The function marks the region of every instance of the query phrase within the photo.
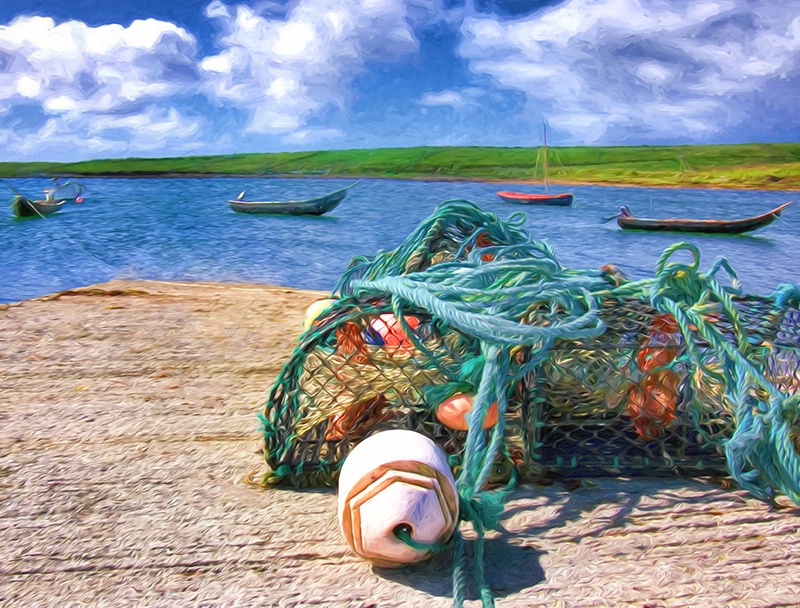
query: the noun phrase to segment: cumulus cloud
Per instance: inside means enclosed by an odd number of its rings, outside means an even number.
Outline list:
[[[780,84],[800,76],[800,18],[790,4],[767,0],[755,0],[746,3],[729,0],[678,1],[650,0],[571,0],[531,16],[513,21],[474,15],[465,18],[461,27],[463,39],[458,52],[467,59],[474,74],[491,77],[497,85],[526,93],[530,113],[546,117],[552,126],[566,133],[573,143],[616,143],[634,135],[640,140],[705,140],[756,116],[755,98],[769,106],[769,96],[783,95]]]
[[[20,16],[0,29],[0,160],[88,158],[102,156],[161,155],[336,146],[452,144],[520,145],[544,117],[552,127],[555,142],[574,144],[719,140],[733,133],[785,133],[784,121],[800,131],[800,107],[795,102],[800,75],[800,15],[775,0],[565,0],[524,16],[504,17],[476,13],[469,1],[464,6],[426,0],[294,0],[290,3],[265,1],[253,6],[209,0],[204,13],[219,32],[202,57],[194,34],[172,23],[151,19],[92,27],[76,20],[57,23],[52,18]]]
[[[301,0],[289,5],[262,3],[256,8],[210,0],[204,15],[217,24],[219,32],[210,55],[198,57],[198,45],[193,35],[175,24],[153,19],[135,21],[126,27],[116,24],[91,27],[78,21],[55,22],[52,18],[20,16],[0,30],[0,133],[9,153],[65,149],[58,142],[71,144],[74,138],[84,137],[86,152],[119,153],[156,152],[160,146],[170,145],[165,154],[193,150],[200,141],[231,141],[232,132],[216,122],[220,108],[245,117],[235,125],[242,136],[262,134],[273,135],[272,144],[306,145],[343,138],[344,132],[334,118],[346,123],[348,109],[359,97],[352,82],[372,69],[404,62],[418,54],[419,46],[414,27],[436,20],[436,9],[423,0]],[[198,98],[205,112],[191,107]]]
[[[206,79],[207,90],[217,98],[230,101],[251,111],[250,132],[284,134],[296,131],[301,139],[307,131],[306,123],[313,114],[345,108],[352,93],[350,86],[354,78],[371,66],[406,60],[417,52],[419,47],[409,12],[415,4],[402,0],[300,0],[285,16],[275,17],[262,15],[245,5],[230,7],[215,0],[206,8],[206,15],[218,21],[224,33],[219,40],[220,52],[203,59],[200,65]]]
[[[165,150],[176,150],[187,153],[200,149],[204,144],[196,137],[198,129],[197,123],[182,116],[173,108],[161,108],[151,106],[136,114],[124,115],[98,115],[89,120],[84,117],[51,117],[33,134],[27,136],[11,130],[0,131],[0,141],[24,158],[53,158],[59,160],[66,158],[90,158],[129,155],[133,152],[146,154],[163,155]]]
[[[199,75],[195,65],[196,41],[188,32],[173,24],[151,19],[134,21],[127,27],[115,24],[93,27],[77,21],[68,21],[58,24],[48,17],[20,17],[0,28],[0,124],[7,128],[3,139],[11,148],[24,154],[45,149],[62,150],[80,140],[78,149],[90,152],[117,152],[154,150],[166,141],[177,143],[191,138],[199,127],[181,114],[171,104],[176,96],[190,93],[198,85]],[[19,133],[22,118],[28,123],[28,132],[21,137]]]
[[[37,100],[52,113],[76,114],[90,112],[109,112],[138,100],[164,98],[181,92],[192,86],[198,77],[194,66],[195,38],[173,24],[154,20],[135,21],[127,28],[114,24],[91,28],[80,22],[70,21],[56,25],[50,17],[20,17],[7,26],[0,26],[0,60],[5,68],[0,73],[0,91],[5,105],[20,100]]]

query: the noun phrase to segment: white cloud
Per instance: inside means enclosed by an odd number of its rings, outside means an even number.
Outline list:
[[[191,34],[175,24],[152,19],[93,27],[80,22],[21,16],[0,28],[0,156],[10,159],[78,156],[187,153],[193,150],[238,151],[244,144],[267,147],[323,145],[330,142],[359,145],[352,137],[396,137],[408,144],[439,142],[484,143],[494,135],[506,142],[528,130],[522,119],[537,127],[543,117],[552,126],[557,143],[619,143],[632,136],[638,141],[710,139],[734,125],[753,124],[755,106],[792,113],[796,125],[800,114],[785,100],[800,79],[800,15],[775,0],[568,0],[522,18],[509,19],[478,14],[468,6],[445,11],[429,0],[298,0],[260,3],[257,8],[211,0],[204,13],[220,31],[210,55],[199,58],[197,42]],[[456,60],[465,58],[474,78],[470,81],[457,63],[449,75],[437,56],[434,67],[438,89],[421,92],[419,82],[399,83],[393,77],[413,78],[407,64],[427,70],[416,31],[435,24],[459,28],[463,37]],[[369,132],[376,105],[387,114],[380,136]],[[370,118],[348,129],[349,111]],[[511,115],[522,97],[528,102],[522,118]],[[382,95],[375,83],[388,83],[393,99]],[[424,52],[432,52],[436,45],[430,38]]]
[[[187,120],[172,108],[166,110],[150,107],[144,113],[128,116],[117,116],[109,115],[95,118],[89,125],[88,131],[89,135],[100,135],[109,130],[118,129],[129,130],[133,133],[135,146],[142,149],[156,149],[164,145],[167,141],[174,140],[179,141],[187,139],[196,132],[197,126],[194,122]]]
[[[35,98],[41,91],[41,83],[27,75],[22,75],[17,79],[15,84],[16,92],[22,96],[28,98]]]
[[[12,103],[19,96],[38,100],[52,112],[78,113],[111,111],[122,105],[144,99],[163,98],[189,90],[197,77],[192,75],[196,46],[194,38],[184,30],[170,23],[153,20],[135,21],[127,28],[114,24],[93,28],[74,20],[56,24],[53,19],[45,17],[19,17],[8,25],[0,26],[0,53],[9,56],[15,69],[0,72],[0,92],[4,105]]]
[[[464,95],[456,91],[450,90],[438,92],[430,92],[423,94],[420,100],[420,104],[424,106],[443,106],[460,107],[466,105],[468,102]]]
[[[172,153],[187,153],[197,150],[203,145],[196,136],[198,128],[196,122],[186,118],[173,108],[162,109],[152,105],[141,113],[126,116],[112,114],[77,117],[60,116],[51,118],[35,133],[22,137],[8,129],[0,131],[0,141],[5,141],[8,147],[24,157],[28,156],[42,160],[63,160],[67,158],[93,158],[99,155],[128,155],[132,153],[151,153],[157,156],[168,150]]]
[[[312,116],[329,108],[345,108],[353,79],[366,71],[369,64],[398,62],[413,56],[419,49],[408,11],[413,4],[402,0],[299,0],[283,18],[263,16],[246,6],[229,7],[215,0],[206,8],[206,16],[219,20],[223,33],[219,40],[220,52],[203,60],[201,65],[206,81],[206,90],[218,98],[232,102],[251,111],[250,132],[282,134],[303,128]]]
[[[284,25],[279,31],[272,49],[276,55],[286,57],[292,57],[301,56],[313,47],[315,40],[315,33],[314,28],[309,22],[291,22]]]
[[[720,132],[747,116],[740,108],[742,95],[770,96],[770,84],[800,71],[800,18],[790,4],[769,0],[756,0],[745,3],[728,0],[679,1],[643,0],[572,0],[514,22],[472,14],[462,24],[463,41],[458,49],[474,73],[492,78],[498,85],[525,92],[528,102],[527,114],[545,116],[553,127],[564,129],[571,137],[571,143],[598,143],[630,132],[645,138],[703,139]]]
[[[184,117],[172,106],[174,96],[196,91],[199,80],[196,68],[196,42],[190,34],[174,24],[151,19],[135,21],[127,27],[115,24],[93,27],[77,21],[55,22],[52,18],[23,16],[0,28],[0,56],[9,68],[0,72],[0,117],[7,115],[20,105],[36,103],[41,109],[39,129],[27,127],[24,138],[10,131],[4,135],[8,144],[6,155],[33,154],[40,158],[42,150],[67,151],[78,157],[87,157],[90,152],[131,152],[157,150],[169,142],[191,147],[190,139],[198,132],[198,124]],[[112,124],[115,137],[105,136]]]
[[[44,108],[52,113],[66,113],[77,109],[78,105],[74,99],[68,96],[58,96],[56,97],[50,97],[43,100]]]

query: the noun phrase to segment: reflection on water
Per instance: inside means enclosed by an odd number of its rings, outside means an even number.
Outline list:
[[[704,270],[720,255],[729,259],[743,281],[745,292],[768,294],[781,282],[800,283],[800,272],[793,261],[800,258],[800,203],[786,210],[781,220],[748,236],[690,235],[621,231],[614,222],[603,222],[624,203],[638,216],[713,218],[729,219],[760,214],[792,199],[797,193],[692,189],[615,188],[590,186],[554,186],[553,192],[572,191],[576,196],[575,208],[543,207],[534,208],[504,203],[496,195],[496,190],[542,191],[536,186],[458,182],[363,180],[330,215],[315,218],[236,214],[226,203],[244,189],[251,200],[300,199],[319,195],[350,184],[352,180],[330,179],[197,178],[193,179],[87,179],[86,203],[67,205],[61,213],[44,219],[16,220],[9,209],[0,219],[0,301],[8,302],[117,278],[213,281],[242,281],[329,290],[352,257],[394,248],[442,201],[457,198],[469,199],[504,218],[521,210],[527,215],[526,228],[537,238],[549,240],[564,265],[583,269],[613,263],[634,279],[652,276],[659,256],[668,245],[684,239],[700,247]],[[50,181],[27,178],[10,184],[24,193],[37,196]]]

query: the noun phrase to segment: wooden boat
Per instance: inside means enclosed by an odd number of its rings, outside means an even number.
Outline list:
[[[574,199],[574,195],[570,193],[554,194],[549,194],[548,159],[547,130],[545,125],[543,132],[544,143],[537,153],[536,167],[538,168],[541,160],[543,168],[543,180],[546,192],[542,194],[533,194],[505,191],[497,192],[497,194],[503,201],[516,204],[535,205],[564,206],[569,207],[573,205]]]
[[[242,213],[256,213],[290,215],[314,215],[319,216],[335,208],[345,197],[348,190],[361,182],[356,182],[345,188],[332,192],[320,197],[303,200],[277,201],[244,201],[244,191],[234,200],[229,200],[229,205],[234,211]]]
[[[507,191],[501,191],[496,194],[506,202],[511,203],[531,205],[572,206],[575,197],[571,193],[555,194],[532,194]]]
[[[29,199],[12,187],[7,185],[15,196],[12,200],[12,210],[17,218],[44,217],[57,212],[66,202],[83,202],[82,196],[86,189],[81,183],[69,180],[58,184],[58,178],[54,178],[52,187],[45,190],[45,199]]]
[[[616,217],[619,226],[624,229],[660,231],[735,234],[739,234],[755,230],[770,224],[778,218],[783,210],[792,203],[788,202],[770,211],[757,216],[733,220],[669,219],[634,218],[627,206],[622,206],[619,213]]]
[[[38,217],[44,217],[52,214],[58,211],[67,201],[58,199],[50,200],[32,200],[18,194],[12,199],[12,208],[15,216],[19,218]]]

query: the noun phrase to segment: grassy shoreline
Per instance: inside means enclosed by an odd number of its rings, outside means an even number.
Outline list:
[[[226,177],[303,178],[312,177],[410,179],[432,181],[475,181],[542,184],[543,177],[541,153],[537,148],[420,147],[377,149],[160,158],[138,158],[95,160],[70,163],[0,163],[0,177],[10,178],[63,176],[68,177]],[[800,190],[800,143],[775,143],[690,146],[589,147],[550,148],[548,158],[550,182],[556,184],[661,187],[700,187],[779,190]]]

